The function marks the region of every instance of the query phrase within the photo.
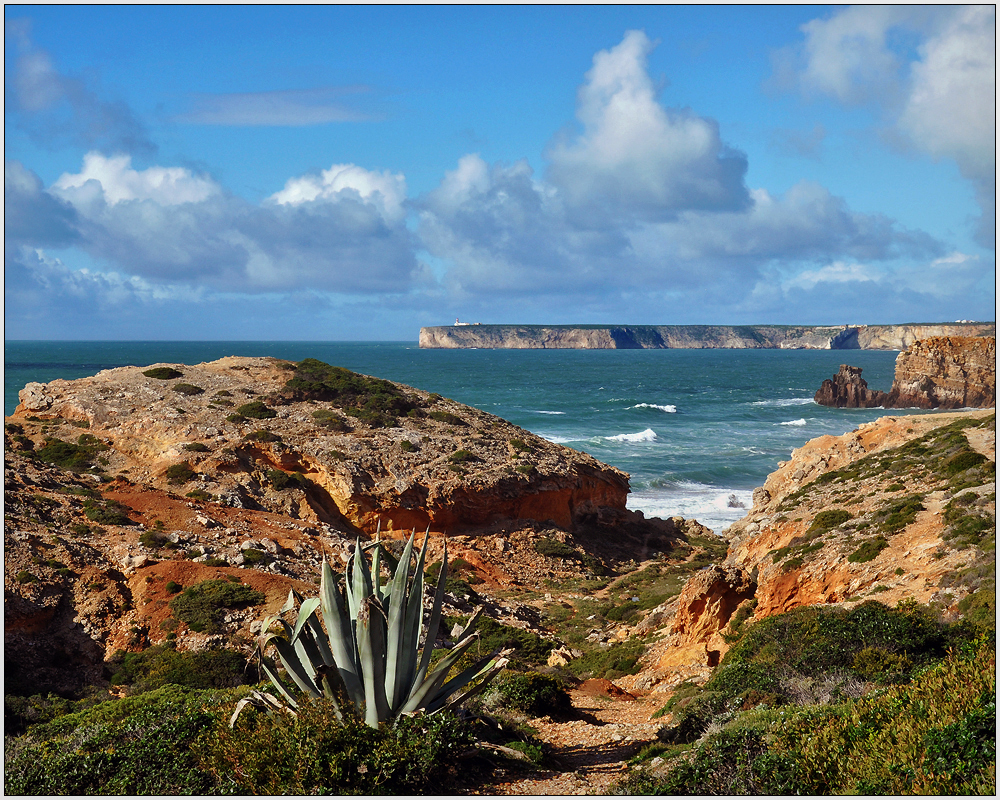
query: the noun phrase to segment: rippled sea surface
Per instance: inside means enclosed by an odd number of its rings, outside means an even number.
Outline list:
[[[834,409],[817,406],[811,399],[823,380],[836,373],[841,362],[861,367],[871,389],[890,389],[896,352],[864,351],[704,350],[421,350],[413,343],[247,342],[5,342],[5,415],[17,405],[17,392],[28,382],[85,377],[111,367],[165,362],[195,364],[229,355],[268,356],[297,360],[309,357],[438,393],[505,418],[545,438],[585,452],[630,473],[632,492],[628,505],[651,516],[682,516],[696,519],[718,531],[747,513],[753,488],[762,485],[769,473],[807,440],[825,434],[841,434],[882,415],[920,412]]]

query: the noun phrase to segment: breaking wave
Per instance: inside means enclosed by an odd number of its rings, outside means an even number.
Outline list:
[[[610,441],[633,442],[651,442],[657,440],[657,434],[651,429],[648,428],[641,432],[629,434],[621,434],[605,437],[603,437]]]
[[[629,407],[630,409],[647,408],[657,409],[666,413],[676,413],[677,409],[675,405],[670,404],[662,405],[646,403],[639,403],[639,404]]]
[[[777,423],[777,424],[787,426],[804,426],[808,423],[803,417],[798,419],[784,422]]]

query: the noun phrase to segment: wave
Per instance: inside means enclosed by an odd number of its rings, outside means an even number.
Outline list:
[[[641,432],[629,434],[621,434],[605,437],[604,438],[610,441],[635,442],[651,442],[657,440],[657,434],[651,429],[648,428]]]
[[[530,413],[533,413],[545,415],[565,415],[567,412],[559,411],[537,410],[530,410]]]
[[[627,507],[632,510],[640,510],[647,516],[665,517],[678,516],[695,520],[718,532],[744,516],[752,506],[752,491],[713,486],[682,480],[667,486],[634,491],[628,496]]]
[[[576,441],[584,441],[582,439],[563,436],[538,433],[539,436],[549,442],[557,444],[565,444]]]
[[[759,401],[755,401],[749,404],[755,406],[767,406],[782,407],[814,404],[814,398],[797,398],[775,399]]]
[[[677,409],[675,405],[669,404],[665,405],[661,405],[646,403],[641,403],[629,407],[629,409],[648,408],[656,409],[668,413],[676,413]]]
[[[803,418],[799,419],[777,423],[777,424],[785,426],[805,426],[808,422]]]

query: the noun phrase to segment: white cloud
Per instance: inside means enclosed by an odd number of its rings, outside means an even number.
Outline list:
[[[185,168],[151,167],[140,172],[131,168],[131,157],[126,155],[107,157],[97,152],[85,154],[81,171],[75,174],[65,173],[56,180],[52,187],[56,194],[76,202],[85,197],[89,199],[99,197],[109,205],[136,200],[150,200],[160,205],[172,205],[202,202],[221,193],[220,187],[207,177],[194,175]]]
[[[987,5],[970,6],[858,6],[841,9],[828,18],[812,20],[802,27],[805,38],[801,46],[776,53],[779,72],[787,85],[790,72],[806,94],[827,94],[848,105],[871,103],[885,119],[892,142],[901,147],[924,153],[935,159],[953,159],[964,177],[973,183],[982,214],[976,238],[985,246],[993,247],[995,220],[995,7]]]
[[[195,109],[175,117],[178,122],[190,124],[236,126],[302,126],[340,122],[362,121],[372,119],[371,115],[344,105],[339,99],[342,95],[368,92],[367,86],[348,87],[323,87],[314,89],[245,93],[194,95]]]
[[[838,261],[815,270],[804,270],[790,277],[782,282],[782,289],[792,288],[813,289],[819,284],[871,283],[881,281],[885,271],[858,263],[847,263]]]
[[[289,179],[282,190],[271,196],[269,200],[277,204],[292,205],[321,202],[335,202],[350,196],[355,196],[377,207],[386,219],[397,222],[405,215],[406,186],[405,177],[400,173],[370,171],[353,164],[335,164],[318,175],[305,175]]]
[[[732,209],[746,206],[748,199],[743,179],[747,166],[746,157],[722,144],[717,123],[686,110],[665,108],[657,101],[655,88],[646,68],[648,55],[655,46],[642,31],[629,31],[618,46],[598,53],[578,93],[577,116],[584,129],[574,141],[556,141],[547,152],[550,160],[549,181],[562,190],[567,204],[594,215],[612,214],[615,218],[665,219],[684,209]]]

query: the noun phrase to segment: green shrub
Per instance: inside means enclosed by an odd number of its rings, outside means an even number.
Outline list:
[[[178,485],[189,482],[197,477],[197,473],[192,470],[189,462],[184,461],[179,463],[169,466],[165,472],[165,476],[170,484]]]
[[[76,444],[53,438],[47,438],[43,447],[35,451],[36,457],[41,460],[70,471],[79,472],[90,468],[98,453],[107,450],[108,446],[103,444],[94,436],[87,434],[82,434]]]
[[[288,473],[281,470],[268,470],[266,474],[268,483],[276,490],[283,490],[291,488],[306,489],[311,483],[299,472]]]
[[[580,555],[572,546],[554,539],[546,537],[536,540],[534,544],[534,549],[540,554],[547,557],[558,558],[576,558]]]
[[[498,702],[503,708],[521,711],[534,716],[540,716],[544,714],[563,715],[572,712],[572,702],[564,684],[556,677],[536,672],[519,673],[507,671],[495,682],[495,691],[498,696]]]
[[[459,756],[467,752],[474,742],[470,729],[450,714],[402,716],[376,729],[350,716],[338,723],[332,703],[323,700],[302,704],[296,717],[285,714],[243,713],[232,731],[223,722],[204,743],[203,762],[235,794],[289,795],[336,794],[388,795],[426,793],[447,794],[448,780]]]
[[[844,523],[852,518],[851,513],[844,509],[828,509],[818,513],[807,531],[807,535],[812,534],[821,534]]]
[[[223,567],[228,565],[228,563],[225,559],[217,557],[207,557],[203,563],[209,567]]]
[[[37,576],[26,570],[20,570],[16,576],[16,581],[23,584],[34,583],[39,580]]]
[[[144,371],[142,374],[148,377],[160,380],[167,380],[181,377],[183,373],[175,369],[168,367],[156,367]]]
[[[277,417],[277,412],[270,408],[263,402],[258,400],[239,406],[237,409],[236,415],[247,418],[258,419],[266,419]]]
[[[412,441],[404,439],[400,443],[400,448],[405,452],[410,453],[414,452],[418,450],[418,448]]]
[[[515,466],[515,470],[520,473],[527,475],[533,474],[537,472],[535,466],[531,464],[519,464]]]
[[[186,444],[185,444],[183,449],[190,452],[198,452],[202,453],[206,452],[210,452],[210,448],[203,443],[199,442],[191,442]]]
[[[226,419],[227,421],[238,424],[244,423],[248,421],[247,417],[237,413],[234,413],[227,416]]]
[[[579,677],[606,678],[610,680],[626,675],[638,673],[640,666],[639,661],[645,650],[645,644],[641,638],[632,638],[619,643],[612,644],[609,648],[586,653],[580,658],[571,661],[567,668],[570,672]]]
[[[517,453],[531,452],[534,449],[529,445],[519,438],[513,438],[509,440],[510,447]]]
[[[854,563],[864,563],[872,560],[877,557],[880,552],[888,546],[888,541],[882,536],[877,537],[866,541],[847,557],[847,561]]]
[[[459,449],[450,455],[448,460],[452,463],[457,464],[461,464],[480,461],[479,457],[470,451],[463,449]]]
[[[196,741],[213,730],[221,714],[211,706],[211,694],[169,686],[148,694],[101,703],[85,710],[60,716],[50,722],[35,726],[27,734],[5,742],[5,792],[17,795],[84,795],[88,794],[141,795],[212,794],[218,791],[218,784],[211,774],[199,768]]]
[[[282,440],[281,436],[265,429],[260,429],[247,435],[247,440],[264,443],[277,442],[283,441]]]
[[[181,591],[183,586],[172,580],[165,583],[165,590],[170,594],[175,594]]]
[[[244,585],[226,580],[213,579],[195,584],[170,600],[169,605],[174,617],[188,624],[190,629],[197,632],[214,633],[220,630],[221,619],[223,610],[261,604],[266,600],[263,594]]]
[[[978,452],[966,449],[948,459],[943,465],[943,470],[947,476],[952,477],[972,467],[977,466],[989,460],[986,456]]]
[[[350,430],[350,427],[342,417],[331,410],[326,409],[315,410],[312,415],[318,424],[330,430],[338,432],[346,432]]]
[[[87,499],[83,505],[85,515],[89,520],[104,525],[113,525],[122,526],[134,524],[128,515],[129,509],[116,501]]]
[[[177,392],[186,396],[195,396],[204,393],[204,389],[195,385],[187,383],[179,383],[172,387],[173,391]]]
[[[195,489],[185,494],[186,497],[198,500],[207,501],[214,501],[215,497],[210,493],[201,489]]]
[[[428,417],[437,421],[457,426],[462,426],[466,425],[464,420],[452,413],[444,411],[432,411],[428,413]]]
[[[251,666],[244,655],[231,650],[206,650],[179,652],[167,645],[156,645],[140,652],[118,652],[106,663],[111,673],[110,683],[115,686],[128,685],[132,694],[151,691],[170,684],[174,684],[195,689],[219,689],[254,683],[261,679],[256,669]]]
[[[251,548],[242,551],[244,565],[251,566],[268,563],[273,560],[269,554],[260,550]]]

